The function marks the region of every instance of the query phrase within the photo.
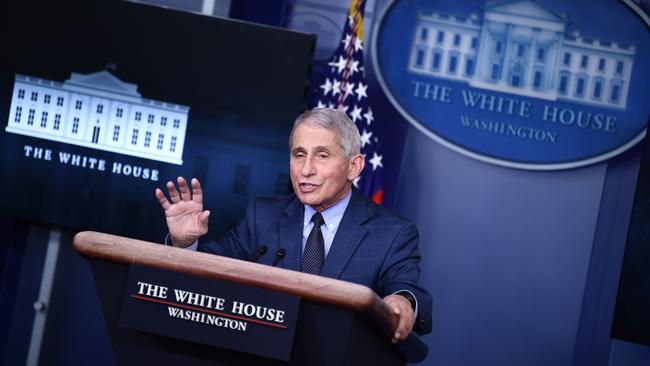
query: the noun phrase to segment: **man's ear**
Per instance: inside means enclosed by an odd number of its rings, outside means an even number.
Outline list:
[[[347,177],[349,181],[352,181],[361,174],[365,165],[365,159],[362,154],[358,154],[356,155],[350,159],[349,166],[348,177]]]

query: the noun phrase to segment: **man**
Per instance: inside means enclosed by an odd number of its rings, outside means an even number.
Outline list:
[[[191,190],[184,178],[178,177],[178,191],[173,182],[167,182],[171,203],[160,189],[156,189],[156,196],[164,210],[172,245],[179,247],[192,247],[210,253],[269,264],[277,258],[273,255],[259,256],[257,248],[265,244],[271,254],[283,247],[286,254],[277,264],[282,267],[358,283],[370,287],[381,296],[389,308],[399,319],[392,342],[402,342],[413,329],[420,334],[431,332],[431,295],[417,285],[420,271],[418,265],[420,259],[417,230],[413,224],[362,196],[352,185],[353,180],[360,175],[366,163],[360,152],[360,135],[356,126],[343,111],[321,108],[306,112],[296,119],[290,138],[290,174],[295,195],[285,197],[257,198],[249,206],[243,219],[220,240],[198,244],[198,239],[207,233],[209,210],[203,210],[201,185],[197,179],[191,179]]]

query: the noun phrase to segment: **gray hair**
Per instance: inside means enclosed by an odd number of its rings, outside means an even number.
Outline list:
[[[347,159],[351,159],[355,155],[360,154],[361,140],[359,130],[354,122],[342,111],[337,109],[323,108],[315,108],[304,113],[297,117],[294,123],[289,140],[290,149],[292,148],[294,131],[300,123],[305,123],[312,127],[317,127],[334,130],[339,138],[339,144],[343,150]]]

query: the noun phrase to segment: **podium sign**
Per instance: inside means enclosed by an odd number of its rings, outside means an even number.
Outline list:
[[[289,361],[300,303],[299,297],[255,287],[229,282],[225,282],[156,268],[130,265],[122,306],[119,325],[127,328],[215,346],[285,361]]]

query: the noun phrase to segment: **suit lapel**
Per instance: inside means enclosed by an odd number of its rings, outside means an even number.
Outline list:
[[[353,187],[350,201],[338,228],[331,247],[326,259],[320,275],[333,278],[338,278],[349,261],[363,238],[368,231],[360,225],[368,219],[363,196]]]
[[[286,217],[278,221],[279,229],[280,247],[284,248],[286,252],[285,256],[278,264],[279,267],[299,271],[302,252],[302,237],[304,213],[304,207],[297,198],[294,198],[285,210]]]

